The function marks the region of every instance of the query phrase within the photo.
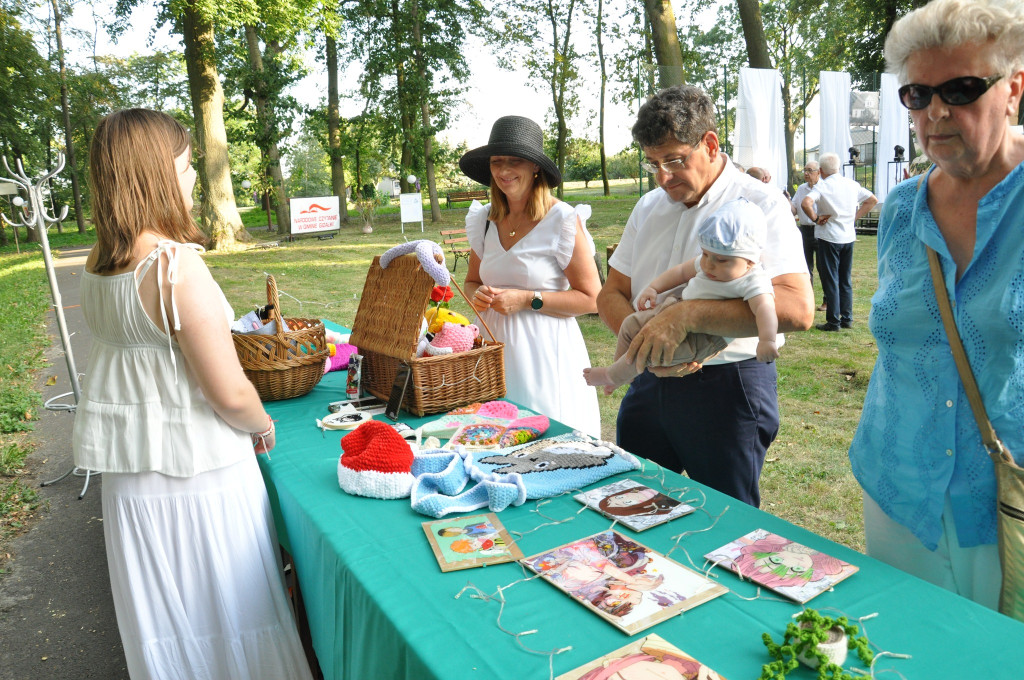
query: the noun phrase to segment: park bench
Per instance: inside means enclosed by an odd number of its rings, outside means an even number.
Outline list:
[[[870,213],[858,219],[855,224],[855,233],[859,235],[876,235],[878,230],[878,213],[872,214]]]
[[[450,208],[454,202],[466,202],[474,200],[479,200],[484,201],[488,200],[488,189],[482,189],[480,190],[454,191],[448,192],[446,196],[446,207]]]
[[[442,230],[440,233],[442,237],[442,244],[447,247],[454,261],[452,271],[454,272],[457,267],[458,259],[467,259],[468,262],[470,251],[468,244],[468,237],[465,229],[457,229],[455,230]]]

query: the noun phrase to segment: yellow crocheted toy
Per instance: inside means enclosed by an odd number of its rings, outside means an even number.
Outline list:
[[[470,322],[466,317],[445,307],[433,307],[426,310],[424,316],[428,325],[427,332],[432,334],[437,333],[442,329],[444,323],[448,322],[467,326]]]

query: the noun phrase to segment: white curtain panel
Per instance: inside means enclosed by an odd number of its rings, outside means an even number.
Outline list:
[[[746,168],[755,166],[767,169],[771,173],[772,183],[781,190],[787,183],[788,173],[786,165],[785,134],[781,89],[781,76],[776,69],[756,69],[744,67],[740,69],[736,124],[736,141],[733,159]]]
[[[831,152],[837,153],[843,163],[847,163],[849,155],[848,150],[853,144],[849,125],[851,93],[851,79],[849,74],[844,72],[821,71],[819,96],[820,108],[820,154]]]
[[[888,73],[882,73],[880,85],[880,114],[878,143],[876,155],[876,184],[874,192],[880,203],[884,202],[887,195],[902,178],[902,171],[909,165],[909,136],[910,122],[908,110],[900,103],[898,95],[899,82],[896,76]],[[890,165],[894,158],[894,145],[900,145],[905,149],[904,158],[906,162],[902,166]]]

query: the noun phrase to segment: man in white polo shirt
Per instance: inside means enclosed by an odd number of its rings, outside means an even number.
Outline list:
[[[852,327],[852,274],[853,246],[856,239],[855,221],[870,211],[877,203],[876,196],[856,182],[839,174],[840,160],[836,153],[825,153],[819,159],[821,179],[801,201],[801,210],[815,225],[815,236],[818,246],[818,271],[826,306],[826,323],[816,325],[817,330],[834,331]]]
[[[757,327],[748,304],[740,300],[693,300],[676,303],[647,323],[635,337],[627,355],[641,366],[650,358],[669,357],[688,332],[704,332],[732,339],[724,351],[703,365],[691,364],[650,369],[636,377],[622,401],[617,422],[618,445],[757,507],[760,501],[759,478],[766,452],[777,433],[779,422],[775,364],[756,361]],[[635,307],[636,296],[660,273],[702,253],[697,237],[698,225],[726,201],[744,196],[764,211],[768,221],[768,237],[761,262],[772,279],[780,331],[807,330],[813,321],[813,296],[799,234],[784,194],[738,171],[719,147],[713,103],[700,88],[686,85],[664,89],[644,103],[632,132],[659,187],[638,200],[610,262],[608,278],[598,297],[598,312],[614,333]]]

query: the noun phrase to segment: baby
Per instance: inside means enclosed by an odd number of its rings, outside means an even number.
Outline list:
[[[769,363],[779,356],[776,341],[778,326],[772,284],[760,261],[767,230],[766,218],[759,208],[742,197],[724,204],[702,223],[697,234],[703,255],[670,268],[658,276],[637,296],[638,311],[625,318],[619,331],[614,363],[609,366],[584,369],[584,378],[590,386],[602,385],[606,394],[637,377],[636,367],[623,357],[637,332],[654,316],[680,300],[669,296],[660,304],[654,306],[658,294],[684,284],[682,299],[724,299],[741,298],[748,303],[755,316],[758,330],[757,359]],[[715,356],[727,346],[728,341],[722,337],[698,333],[688,333],[665,366],[693,362],[701,363]]]

